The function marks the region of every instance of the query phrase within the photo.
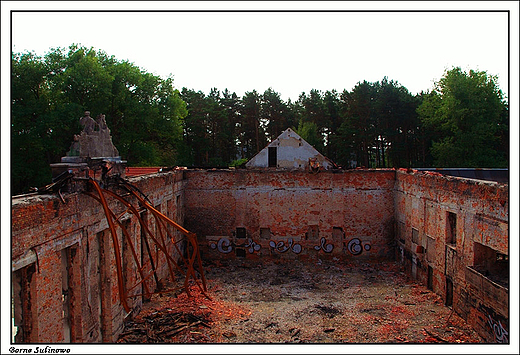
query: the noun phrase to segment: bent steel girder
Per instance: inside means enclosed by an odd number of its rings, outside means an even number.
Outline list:
[[[201,278],[203,286],[201,290],[203,293],[207,292],[206,282],[202,268],[202,262],[198,245],[197,238],[195,233],[190,232],[157,210],[143,199],[142,197],[138,195],[135,191],[131,190],[130,193],[136,197],[143,206],[149,210],[156,216],[168,223],[177,229],[186,236],[188,240],[192,245],[193,249],[193,253],[189,260],[188,267],[187,276],[185,280],[185,285],[188,295],[189,293],[187,286],[190,273],[196,281],[196,278],[193,266],[194,262],[197,260],[200,271]]]
[[[115,220],[121,228],[125,237],[126,237],[129,242],[129,245],[135,262],[142,281],[133,286],[126,291],[129,291],[136,287],[140,284],[143,283],[143,287],[145,288],[145,295],[151,295],[151,293],[148,289],[148,285],[142,282],[150,277],[150,275],[146,276],[144,275],[143,270],[144,269],[140,264],[135,248],[131,240],[130,234],[128,232],[121,222],[120,217],[126,213],[131,209],[129,208],[117,218],[112,211],[110,211]],[[96,196],[89,193],[85,193],[88,195],[100,202],[102,201]]]
[[[128,305],[126,295],[126,291],[123,282],[122,268],[120,254],[120,250],[114,223],[112,219],[112,215],[102,191],[100,186],[94,179],[89,179],[89,180],[99,194],[101,204],[104,210],[107,221],[111,232],[114,250],[115,256],[117,276],[118,288],[121,302],[123,307],[128,314],[130,310]]]
[[[150,291],[146,281],[153,275],[157,286],[160,286],[155,263],[148,244],[148,238],[143,238],[148,249],[151,272],[145,276],[145,262],[141,265],[131,236],[119,219],[128,212],[136,217],[142,229],[156,246],[156,250],[160,251],[165,255],[171,280],[175,281],[175,273],[174,268],[182,274],[185,272],[184,284],[184,290],[190,297],[189,281],[191,277],[195,284],[206,297],[211,298],[206,294],[207,289],[196,235],[188,231],[153,207],[133,190],[128,190],[138,201],[141,206],[152,213],[156,222],[159,239],[152,232],[140,215],[140,211],[131,203],[114,192],[101,187],[97,181],[93,179],[88,180],[94,187],[97,194],[85,193],[102,204],[112,238],[112,244],[114,249],[119,297],[122,305],[126,312],[130,313],[130,308],[126,299],[140,296],[136,295],[128,296],[128,292],[141,284],[144,288],[144,295],[148,298],[155,294],[176,291],[179,289]],[[117,236],[116,224],[120,227],[131,251],[134,262],[141,280],[127,290],[123,276],[122,255]],[[173,226],[185,236],[192,248],[191,254],[186,258],[177,245],[178,241],[168,231],[167,225]],[[118,216],[110,209],[105,195],[112,197],[118,201],[126,207],[126,211]],[[171,255],[168,250],[168,241],[172,244],[186,267],[185,271]],[[196,261],[203,286],[200,285],[197,279],[194,266]],[[157,254],[157,264],[159,260],[159,254]],[[166,239],[162,229],[166,232]]]

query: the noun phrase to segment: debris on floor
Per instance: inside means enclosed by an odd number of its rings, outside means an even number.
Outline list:
[[[143,305],[143,310],[126,324],[118,342],[125,343],[377,343],[479,343],[484,342],[474,330],[449,308],[444,305],[440,297],[406,275],[396,262],[388,262],[352,264],[324,261],[320,263],[305,263],[297,261],[253,264],[239,261],[220,262],[206,265],[205,272],[208,282],[208,294],[212,299],[205,297],[194,285],[191,291],[192,297],[183,294],[158,296]]]
[[[210,326],[206,323],[204,318],[189,313],[175,312],[168,310],[164,312],[155,312],[140,320],[127,323],[125,328],[125,332],[120,335],[120,342],[135,343],[166,343],[176,335],[184,331],[194,327],[200,324],[210,329]]]

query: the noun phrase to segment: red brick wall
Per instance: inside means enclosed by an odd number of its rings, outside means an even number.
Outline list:
[[[398,256],[409,268],[409,272],[424,284],[430,283],[432,289],[446,300],[450,297],[447,285],[450,279],[453,284],[453,309],[461,315],[489,342],[499,342],[505,339],[501,331],[508,328],[508,289],[492,280],[500,273],[493,269],[488,276],[473,270],[473,266],[481,264],[483,258],[493,265],[496,253],[508,255],[508,185],[442,176],[437,173],[408,172],[401,170],[396,174],[395,205],[397,250]],[[450,214],[455,217],[455,243],[450,243]],[[483,252],[489,253],[481,256]]]
[[[304,171],[234,170],[201,170],[187,172],[186,199],[185,205],[187,228],[198,234],[204,258],[233,258],[237,257],[254,258],[274,257],[293,258],[309,258],[315,260],[322,258],[363,258],[386,257],[393,254],[393,223],[394,213],[393,192],[395,177],[395,170],[373,170],[311,173]],[[246,239],[240,239],[236,228],[246,228]]]
[[[68,333],[63,323],[62,281],[68,279],[71,300],[68,307],[70,314],[70,339],[74,342],[114,342],[121,331],[126,313],[120,303],[113,241],[101,203],[82,193],[64,194],[65,204],[56,195],[29,195],[12,200],[12,248],[13,272],[32,265],[37,267],[30,284],[31,314],[23,317],[32,323],[25,326],[30,332],[24,341],[53,343],[67,341]],[[145,195],[169,217],[174,220],[183,217],[183,206],[176,203],[184,203],[183,173],[179,171],[130,179]],[[128,213],[124,214],[126,207],[107,196],[110,207],[117,216],[122,215],[123,222],[131,233],[136,251],[141,258],[141,242],[140,227],[136,217]],[[128,286],[139,280],[136,267],[127,242],[123,243],[122,229],[118,228],[117,240],[123,256],[123,268]],[[160,280],[168,275],[167,265],[164,258],[159,260],[158,274]],[[129,298],[129,305],[136,313],[141,307],[141,297]],[[74,257],[68,257],[70,263],[68,272],[64,272],[62,260],[68,253]],[[129,295],[141,293],[141,287],[135,287]],[[149,228],[154,229],[153,220]]]
[[[330,258],[339,261],[392,257],[395,251],[413,276],[446,299],[448,280],[453,283],[453,308],[477,329],[490,342],[504,341],[508,336],[508,288],[495,281],[496,265],[484,261],[508,255],[508,185],[444,177],[437,174],[387,170],[360,170],[312,173],[299,171],[237,170],[186,170],[135,177],[130,179],[163,213],[198,235],[203,255],[205,259],[232,258],[297,258],[311,260]],[[30,285],[16,285],[15,290],[30,300],[26,308],[26,342],[61,342],[67,339],[67,328],[62,325],[62,285],[67,273],[71,290],[70,313],[70,339],[75,342],[114,342],[121,331],[126,313],[120,303],[113,243],[101,204],[83,193],[65,194],[65,204],[56,196],[27,196],[12,200],[12,250],[13,270],[18,275],[32,274]],[[119,230],[117,240],[121,248],[124,273],[127,287],[140,279],[127,244]],[[148,259],[136,218],[127,213],[122,218],[142,261]],[[169,272],[163,256],[159,261],[158,277],[163,280]],[[141,297],[129,298],[129,307],[137,313],[142,305]],[[454,231],[456,243],[450,245],[450,212],[457,222]],[[109,198],[109,205],[118,216],[126,210]],[[69,254],[70,269],[65,273],[62,259]],[[153,277],[147,283],[152,290],[157,286]],[[155,221],[148,215],[150,229],[155,230]],[[141,292],[138,286],[130,293],[135,295]],[[151,250],[152,257],[157,259],[157,250]]]

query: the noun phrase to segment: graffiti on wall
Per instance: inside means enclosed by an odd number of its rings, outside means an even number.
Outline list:
[[[359,238],[355,238],[351,240],[350,240],[348,244],[347,245],[347,249],[351,254],[356,255],[360,255],[363,251],[363,249],[368,252],[371,248],[371,244],[365,243],[364,246]]]
[[[212,249],[216,249],[221,253],[222,253],[226,254],[231,252],[232,248],[231,243],[228,238],[223,237],[219,239],[217,243],[211,242],[210,243],[210,248]]]
[[[258,251],[261,249],[261,245],[255,242],[250,238],[248,238],[248,242],[245,246],[246,249],[247,247],[250,254],[255,253],[253,252]]]
[[[297,254],[301,253],[302,249],[302,247],[300,244],[294,243],[293,239],[289,237],[288,242],[286,246],[284,241],[280,241],[276,242],[271,240],[269,243],[270,247],[281,253],[284,253],[290,250],[294,253]]]
[[[216,243],[213,241],[210,242],[209,245],[211,249],[216,250],[221,253],[226,254],[230,253],[233,249],[233,245],[229,239],[225,237],[221,237]],[[252,254],[253,253],[261,249],[261,245],[255,242],[250,238],[248,238],[248,241],[242,245],[236,245],[239,247],[243,247],[247,248],[248,252]]]
[[[488,317],[488,323],[493,331],[494,333],[495,338],[498,343],[508,343],[508,334],[507,330],[505,330],[500,321],[496,322],[489,314]]]
[[[209,241],[209,248],[223,254],[228,254],[232,252],[235,247],[245,248],[251,254],[260,251],[262,247],[260,243],[255,242],[252,238],[247,238],[247,242],[237,245],[231,241],[229,237],[219,237],[218,241],[214,240]],[[275,241],[270,239],[269,244],[270,248],[280,253],[285,253],[289,250],[296,254],[300,254],[303,250],[302,245],[295,242],[292,237],[285,241],[283,240]],[[371,250],[371,245],[368,243],[364,243],[358,238],[352,238],[346,246],[347,251],[355,256],[360,255],[363,251],[367,252]],[[326,253],[332,253],[335,247],[333,243],[328,243],[326,237],[321,237],[319,245],[316,245],[312,248],[317,251],[321,250]]]
[[[318,251],[321,250],[322,250],[327,253],[331,253],[334,247],[334,245],[332,244],[326,244],[326,240],[323,236],[320,240],[320,245],[316,246],[314,246],[314,249]]]

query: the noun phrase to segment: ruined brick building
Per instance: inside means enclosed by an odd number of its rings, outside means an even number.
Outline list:
[[[114,342],[122,331],[124,318],[139,311],[146,298],[145,288],[153,292],[159,289],[171,271],[173,263],[191,250],[182,229],[166,226],[171,244],[151,241],[147,230],[163,236],[157,211],[192,233],[196,233],[201,259],[238,258],[260,260],[286,259],[313,260],[326,258],[338,262],[395,258],[403,264],[411,275],[439,295],[489,342],[508,342],[509,320],[508,184],[449,176],[434,172],[399,169],[335,169],[325,157],[304,155],[297,166],[285,166],[283,147],[305,147],[293,131],[285,131],[294,141],[271,145],[252,161],[263,161],[243,169],[194,169],[176,168],[127,178],[128,183],[145,196],[151,208],[143,208],[143,201],[136,210],[107,195],[103,208],[87,178],[99,179],[108,170],[96,170],[88,163],[68,162],[72,176],[65,187],[57,192],[17,196],[12,199],[12,285],[14,320],[19,342]],[[107,210],[128,235],[118,228],[114,237],[112,222],[108,222]],[[129,191],[118,194],[130,202],[139,199]]]

